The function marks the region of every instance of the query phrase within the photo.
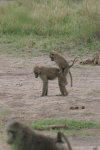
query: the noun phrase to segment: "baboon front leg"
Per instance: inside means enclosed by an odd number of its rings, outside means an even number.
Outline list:
[[[48,82],[47,78],[44,77],[43,79],[42,77],[43,83],[42,95],[40,96],[44,96],[47,95],[48,89]]]

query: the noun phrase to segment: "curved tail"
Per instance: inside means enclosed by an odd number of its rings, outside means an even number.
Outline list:
[[[69,74],[71,79],[71,88],[72,86],[72,81],[73,83],[72,79],[72,75],[70,71],[69,70]]]
[[[82,60],[80,57],[76,57],[73,61],[72,65],[69,66],[70,69],[74,64],[76,59],[79,58]]]

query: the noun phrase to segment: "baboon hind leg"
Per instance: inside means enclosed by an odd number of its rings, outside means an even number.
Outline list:
[[[69,69],[67,68],[65,68],[64,72],[64,76],[65,78],[68,74],[69,73],[71,80],[71,88],[72,86],[72,75]]]
[[[69,94],[65,86],[63,86],[59,85],[59,87],[61,94],[59,95],[56,96],[67,96]]]
[[[45,94],[47,97],[48,93],[48,83],[47,85]]]
[[[63,72],[62,74],[58,76],[58,85],[60,85],[64,86],[68,84],[66,77],[66,75],[65,77]]]

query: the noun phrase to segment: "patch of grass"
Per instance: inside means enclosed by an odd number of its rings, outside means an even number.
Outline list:
[[[0,113],[0,117],[3,117],[7,115],[11,112],[9,109],[3,109],[5,110],[1,110]]]
[[[77,39],[77,42],[70,42],[68,43],[65,41],[69,39],[65,36],[54,37],[54,36],[47,37],[32,35],[23,36],[17,35],[5,35],[1,34],[0,41],[0,53],[3,54],[10,54],[10,56],[21,57],[35,57],[39,56],[43,53],[47,54],[48,55],[50,51],[54,50],[60,53],[64,53],[62,52],[67,51],[67,53],[73,56],[81,56],[86,55],[90,52],[82,42],[79,42]],[[93,55],[97,52],[96,51],[100,49],[100,46],[98,42],[95,51],[90,51],[94,54]]]
[[[9,115],[11,111],[7,108],[0,110],[0,131],[3,129],[4,125],[1,125],[1,121],[5,116]]]
[[[83,67],[77,66],[72,66],[72,68],[78,68],[86,70],[90,68],[86,67],[81,66]]]
[[[47,119],[49,120],[44,120],[36,121],[32,122],[31,126],[35,129],[42,129],[46,130],[47,129],[46,126],[49,125],[56,125],[63,124],[67,126],[69,131],[72,130],[70,131],[75,130],[83,129],[96,128],[100,128],[100,124],[99,123],[95,123],[91,121],[82,121],[84,120],[78,121],[74,120],[62,119],[57,120],[59,119]]]
[[[99,18],[100,12],[100,1],[90,0],[41,0],[35,1],[37,0],[16,0],[12,3],[3,5],[0,5],[0,32],[4,34],[27,35],[31,35],[29,34],[43,36],[45,37],[52,36],[60,37],[58,36],[65,36],[70,40],[83,39],[81,40],[85,41],[88,46],[89,50],[91,47],[90,43],[92,43],[95,39],[99,39],[100,37],[100,32],[99,28],[100,24]]]
[[[80,131],[78,130],[79,131],[73,130],[67,130],[59,129],[60,133],[61,132],[68,134],[72,134],[83,135],[88,135],[86,136],[93,135],[91,136],[96,135],[89,132]],[[58,131],[58,130],[50,130],[51,133],[57,133]]]
[[[88,92],[88,94],[99,93],[100,93],[100,90],[93,90],[90,92]]]

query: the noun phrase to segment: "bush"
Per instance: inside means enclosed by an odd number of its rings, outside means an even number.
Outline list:
[[[76,0],[70,0],[72,1],[66,0],[17,0],[13,2],[13,3],[0,6],[0,32],[4,34],[21,34],[21,35],[25,34],[29,34],[47,36],[52,36],[65,35],[73,39],[79,38],[86,39],[96,38],[100,38],[100,8],[100,3],[99,1],[91,0],[80,0],[82,1]]]

